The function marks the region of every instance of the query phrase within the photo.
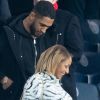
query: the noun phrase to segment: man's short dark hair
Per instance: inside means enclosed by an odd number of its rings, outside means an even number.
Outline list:
[[[48,18],[55,19],[56,11],[54,9],[53,4],[47,1],[39,1],[34,7],[33,11],[35,11],[37,13],[41,16],[50,17]]]

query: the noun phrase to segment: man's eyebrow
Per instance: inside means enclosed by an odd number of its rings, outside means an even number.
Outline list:
[[[42,23],[39,23],[43,26],[49,27],[51,26],[48,26]]]

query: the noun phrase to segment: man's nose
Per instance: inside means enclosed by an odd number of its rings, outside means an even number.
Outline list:
[[[47,27],[45,27],[41,29],[42,33],[45,33],[47,29]]]

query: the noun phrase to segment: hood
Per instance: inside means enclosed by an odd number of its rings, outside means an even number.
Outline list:
[[[9,24],[10,27],[16,32],[18,32],[18,34],[22,35],[29,38],[31,38],[33,37],[29,34],[31,33],[28,33],[25,29],[23,25],[23,19],[29,14],[23,14],[17,17],[11,18],[11,20]]]

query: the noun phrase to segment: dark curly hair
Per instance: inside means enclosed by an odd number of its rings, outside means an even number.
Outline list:
[[[41,16],[50,17],[51,19],[55,19],[56,11],[54,9],[53,4],[48,1],[39,1],[34,7],[33,11],[34,11]]]

